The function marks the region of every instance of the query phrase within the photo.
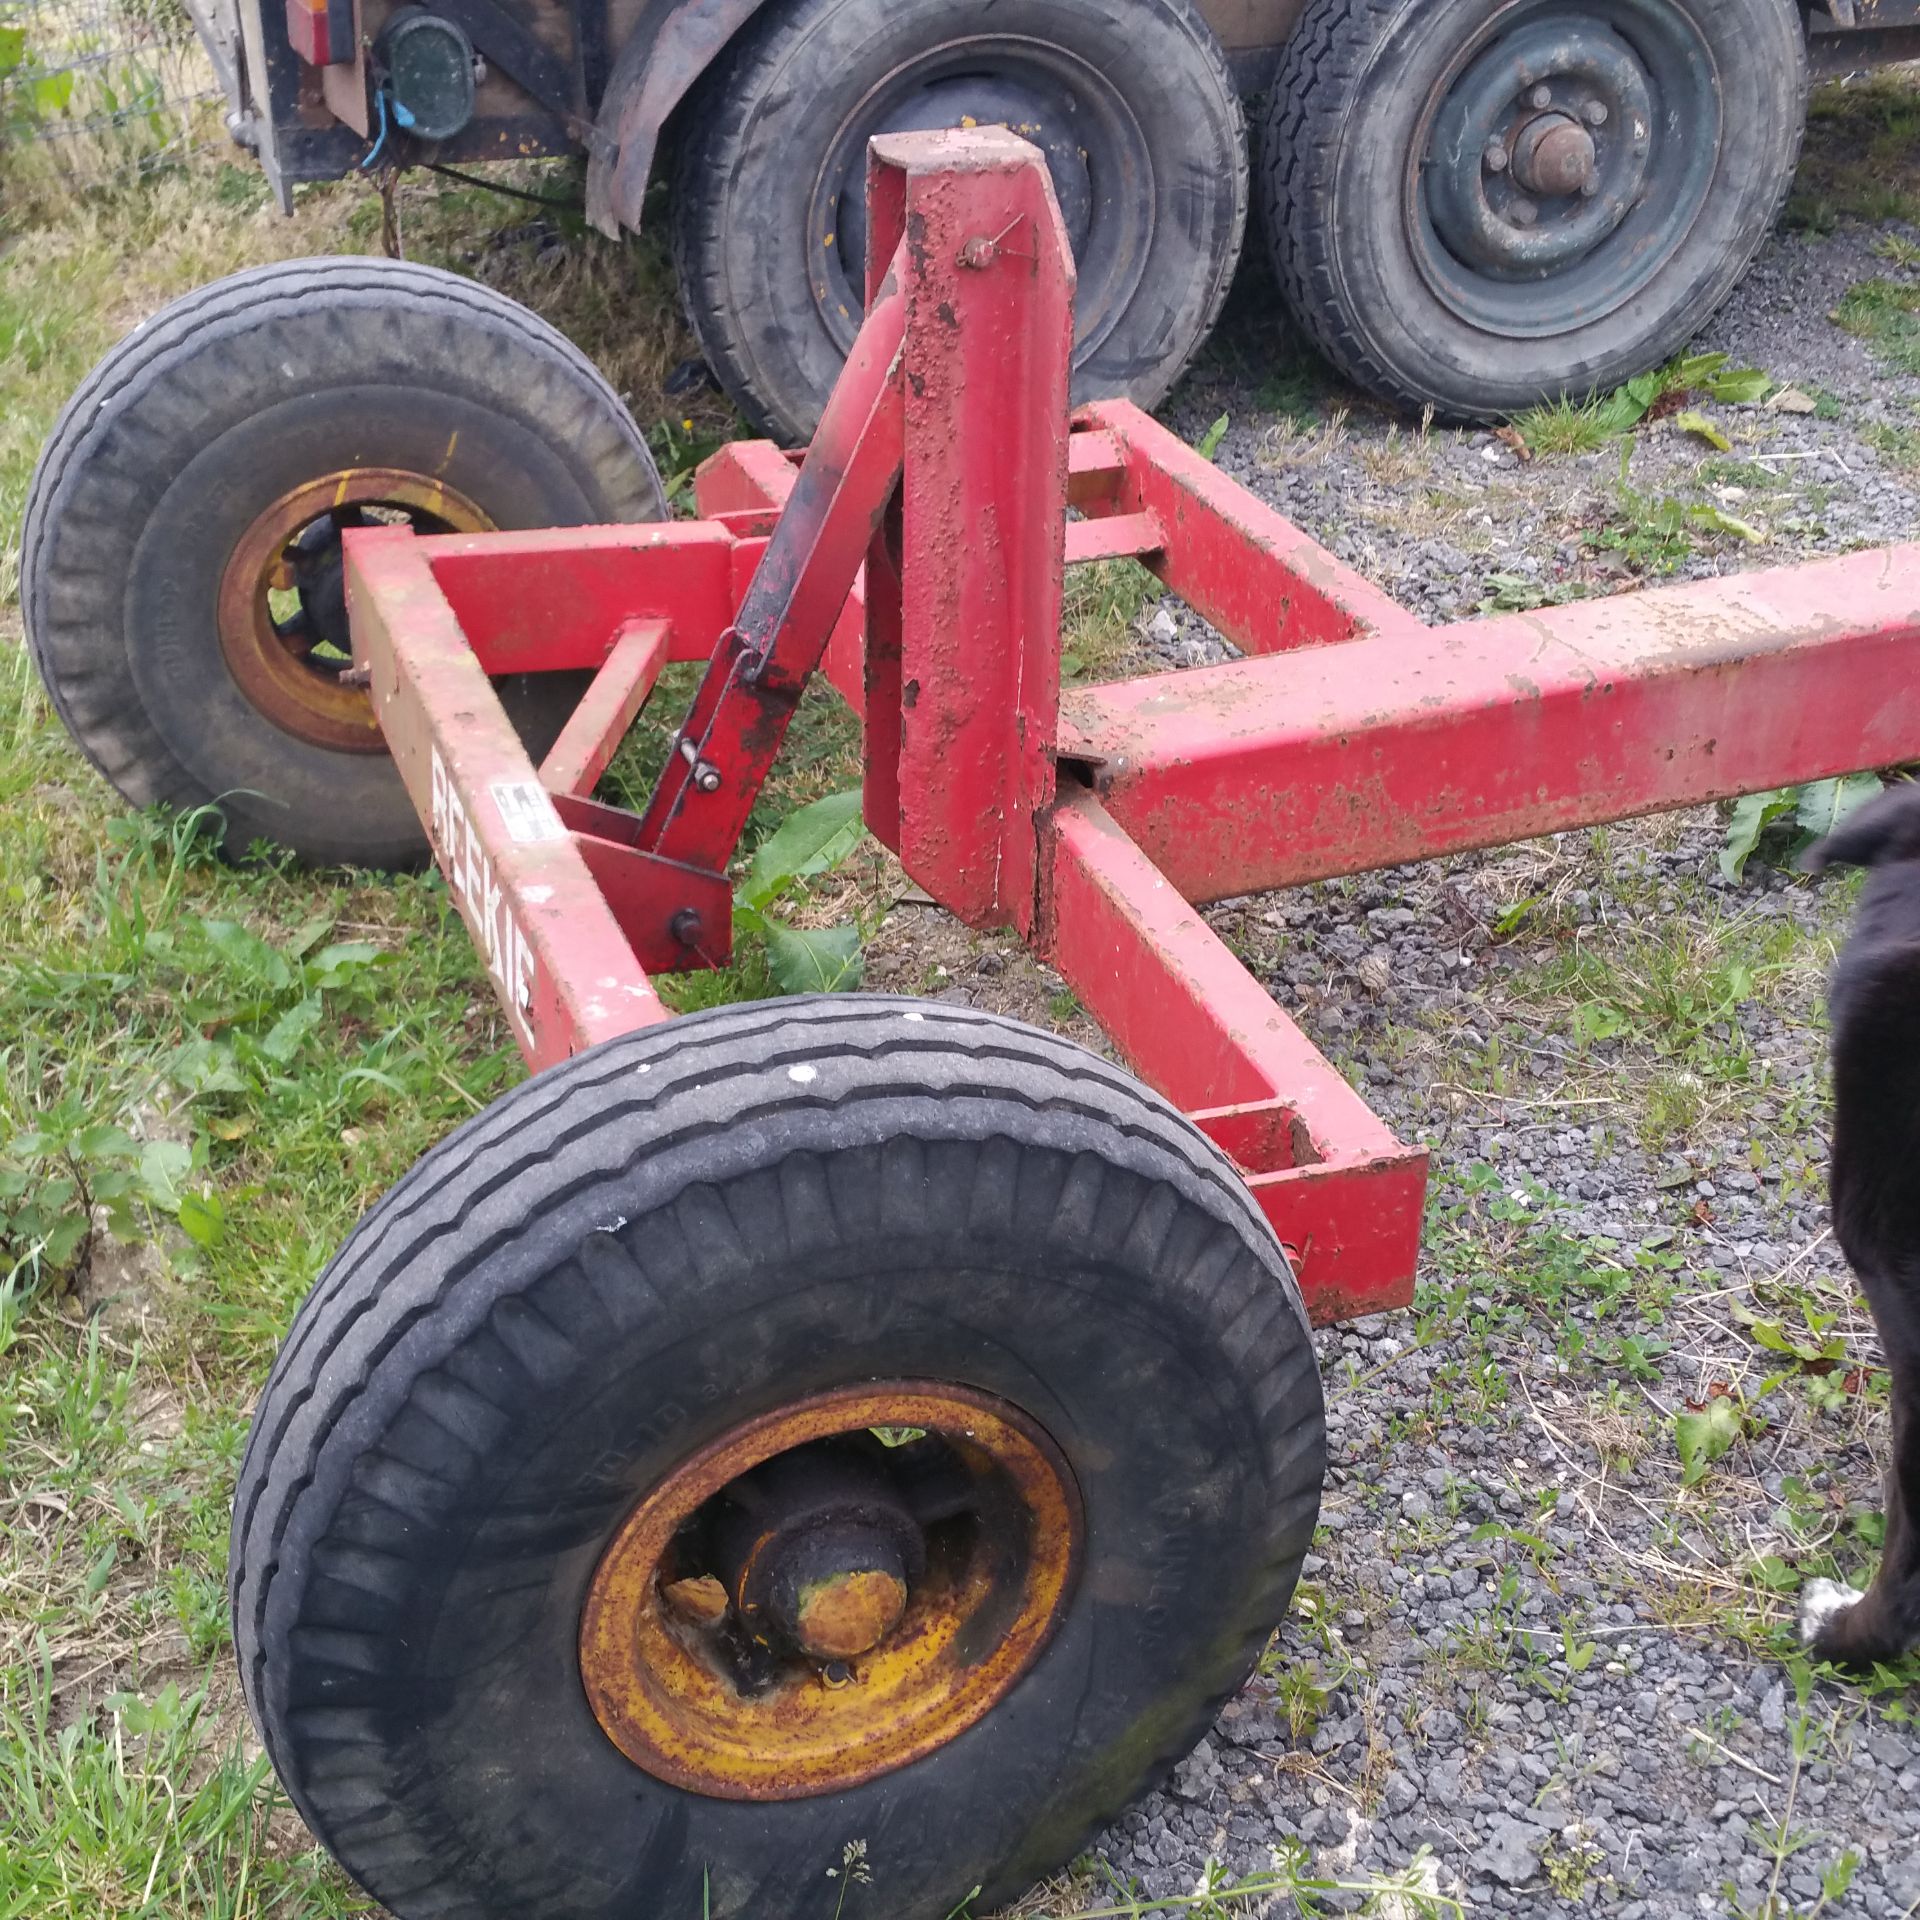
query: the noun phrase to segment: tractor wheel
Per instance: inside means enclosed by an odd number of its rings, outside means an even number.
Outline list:
[[[930,1002],[839,996],[717,1009],[611,1041],[528,1082],[432,1151],[360,1226],[300,1311],[259,1404],[235,1499],[232,1593],[236,1643],[252,1717],[297,1809],[355,1877],[395,1914],[574,1920],[710,1915],[712,1920],[947,1920],[978,1887],[981,1912],[1055,1866],[1186,1752],[1246,1675],[1285,1609],[1316,1521],[1324,1451],[1322,1397],[1303,1305],[1280,1248],[1231,1167],[1187,1120],[1097,1056],[1006,1020]]]
[[[1776,218],[1791,183],[1803,130],[1808,67],[1797,0],[1309,0],[1268,100],[1260,190],[1278,281],[1303,328],[1348,378],[1391,399],[1458,418],[1502,417],[1544,400],[1608,389],[1680,349],[1729,294]]]
[[[863,316],[866,147],[875,133],[1006,123],[1045,153],[1078,270],[1073,398],[1125,396],[1149,406],[1164,396],[1214,324],[1238,259],[1248,198],[1248,163],[1242,110],[1221,48],[1192,0],[999,0],[969,26],[948,0],[795,0],[767,11],[705,80],[686,113],[673,196],[675,252],[687,306],[710,367],[747,415],[773,437],[796,443],[810,436]]]
[[[487,288],[429,268],[371,259],[310,259],[241,273],[185,296],[121,341],[71,399],[43,452],[29,492],[23,540],[22,593],[29,647],[59,715],[94,765],[135,805],[219,806],[231,851],[271,840],[311,862],[406,867],[425,858],[426,840],[378,731],[369,695],[341,679],[350,659],[341,566],[341,530],[380,522],[442,532],[659,519],[666,505],[646,444],[614,393],[583,355],[534,315]],[[581,692],[580,675],[523,675],[497,684],[509,712],[536,753],[551,743]]]

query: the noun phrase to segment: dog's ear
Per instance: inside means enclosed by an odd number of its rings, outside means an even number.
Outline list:
[[[1870,866],[1920,858],[1920,783],[1903,780],[1857,810],[1831,834],[1808,850],[1801,863],[1807,871],[1818,872],[1835,865]]]

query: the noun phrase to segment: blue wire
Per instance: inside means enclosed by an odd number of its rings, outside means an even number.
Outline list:
[[[359,171],[369,170],[380,156],[389,134],[389,98],[385,88],[376,88],[376,100],[378,112],[378,136],[367,155],[359,165]],[[396,99],[391,102],[392,119],[404,130],[409,130],[417,123],[416,116],[401,102]]]

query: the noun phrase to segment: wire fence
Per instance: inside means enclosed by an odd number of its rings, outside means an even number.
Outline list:
[[[44,183],[84,187],[170,165],[219,138],[219,87],[181,0],[0,0],[0,175],[27,176]]]

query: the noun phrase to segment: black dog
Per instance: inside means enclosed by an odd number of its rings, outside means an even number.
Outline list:
[[[1852,936],[1840,959],[1830,989],[1835,1106],[1830,1187],[1835,1236],[1866,1291],[1891,1375],[1892,1459],[1886,1482],[1886,1543],[1878,1575],[1865,1596],[1825,1579],[1810,1582],[1802,1602],[1801,1635],[1819,1656],[1858,1667],[1894,1658],[1920,1642],[1920,784],[1902,784],[1863,808],[1811,852],[1807,864],[1816,870],[1840,863],[1871,868]]]

